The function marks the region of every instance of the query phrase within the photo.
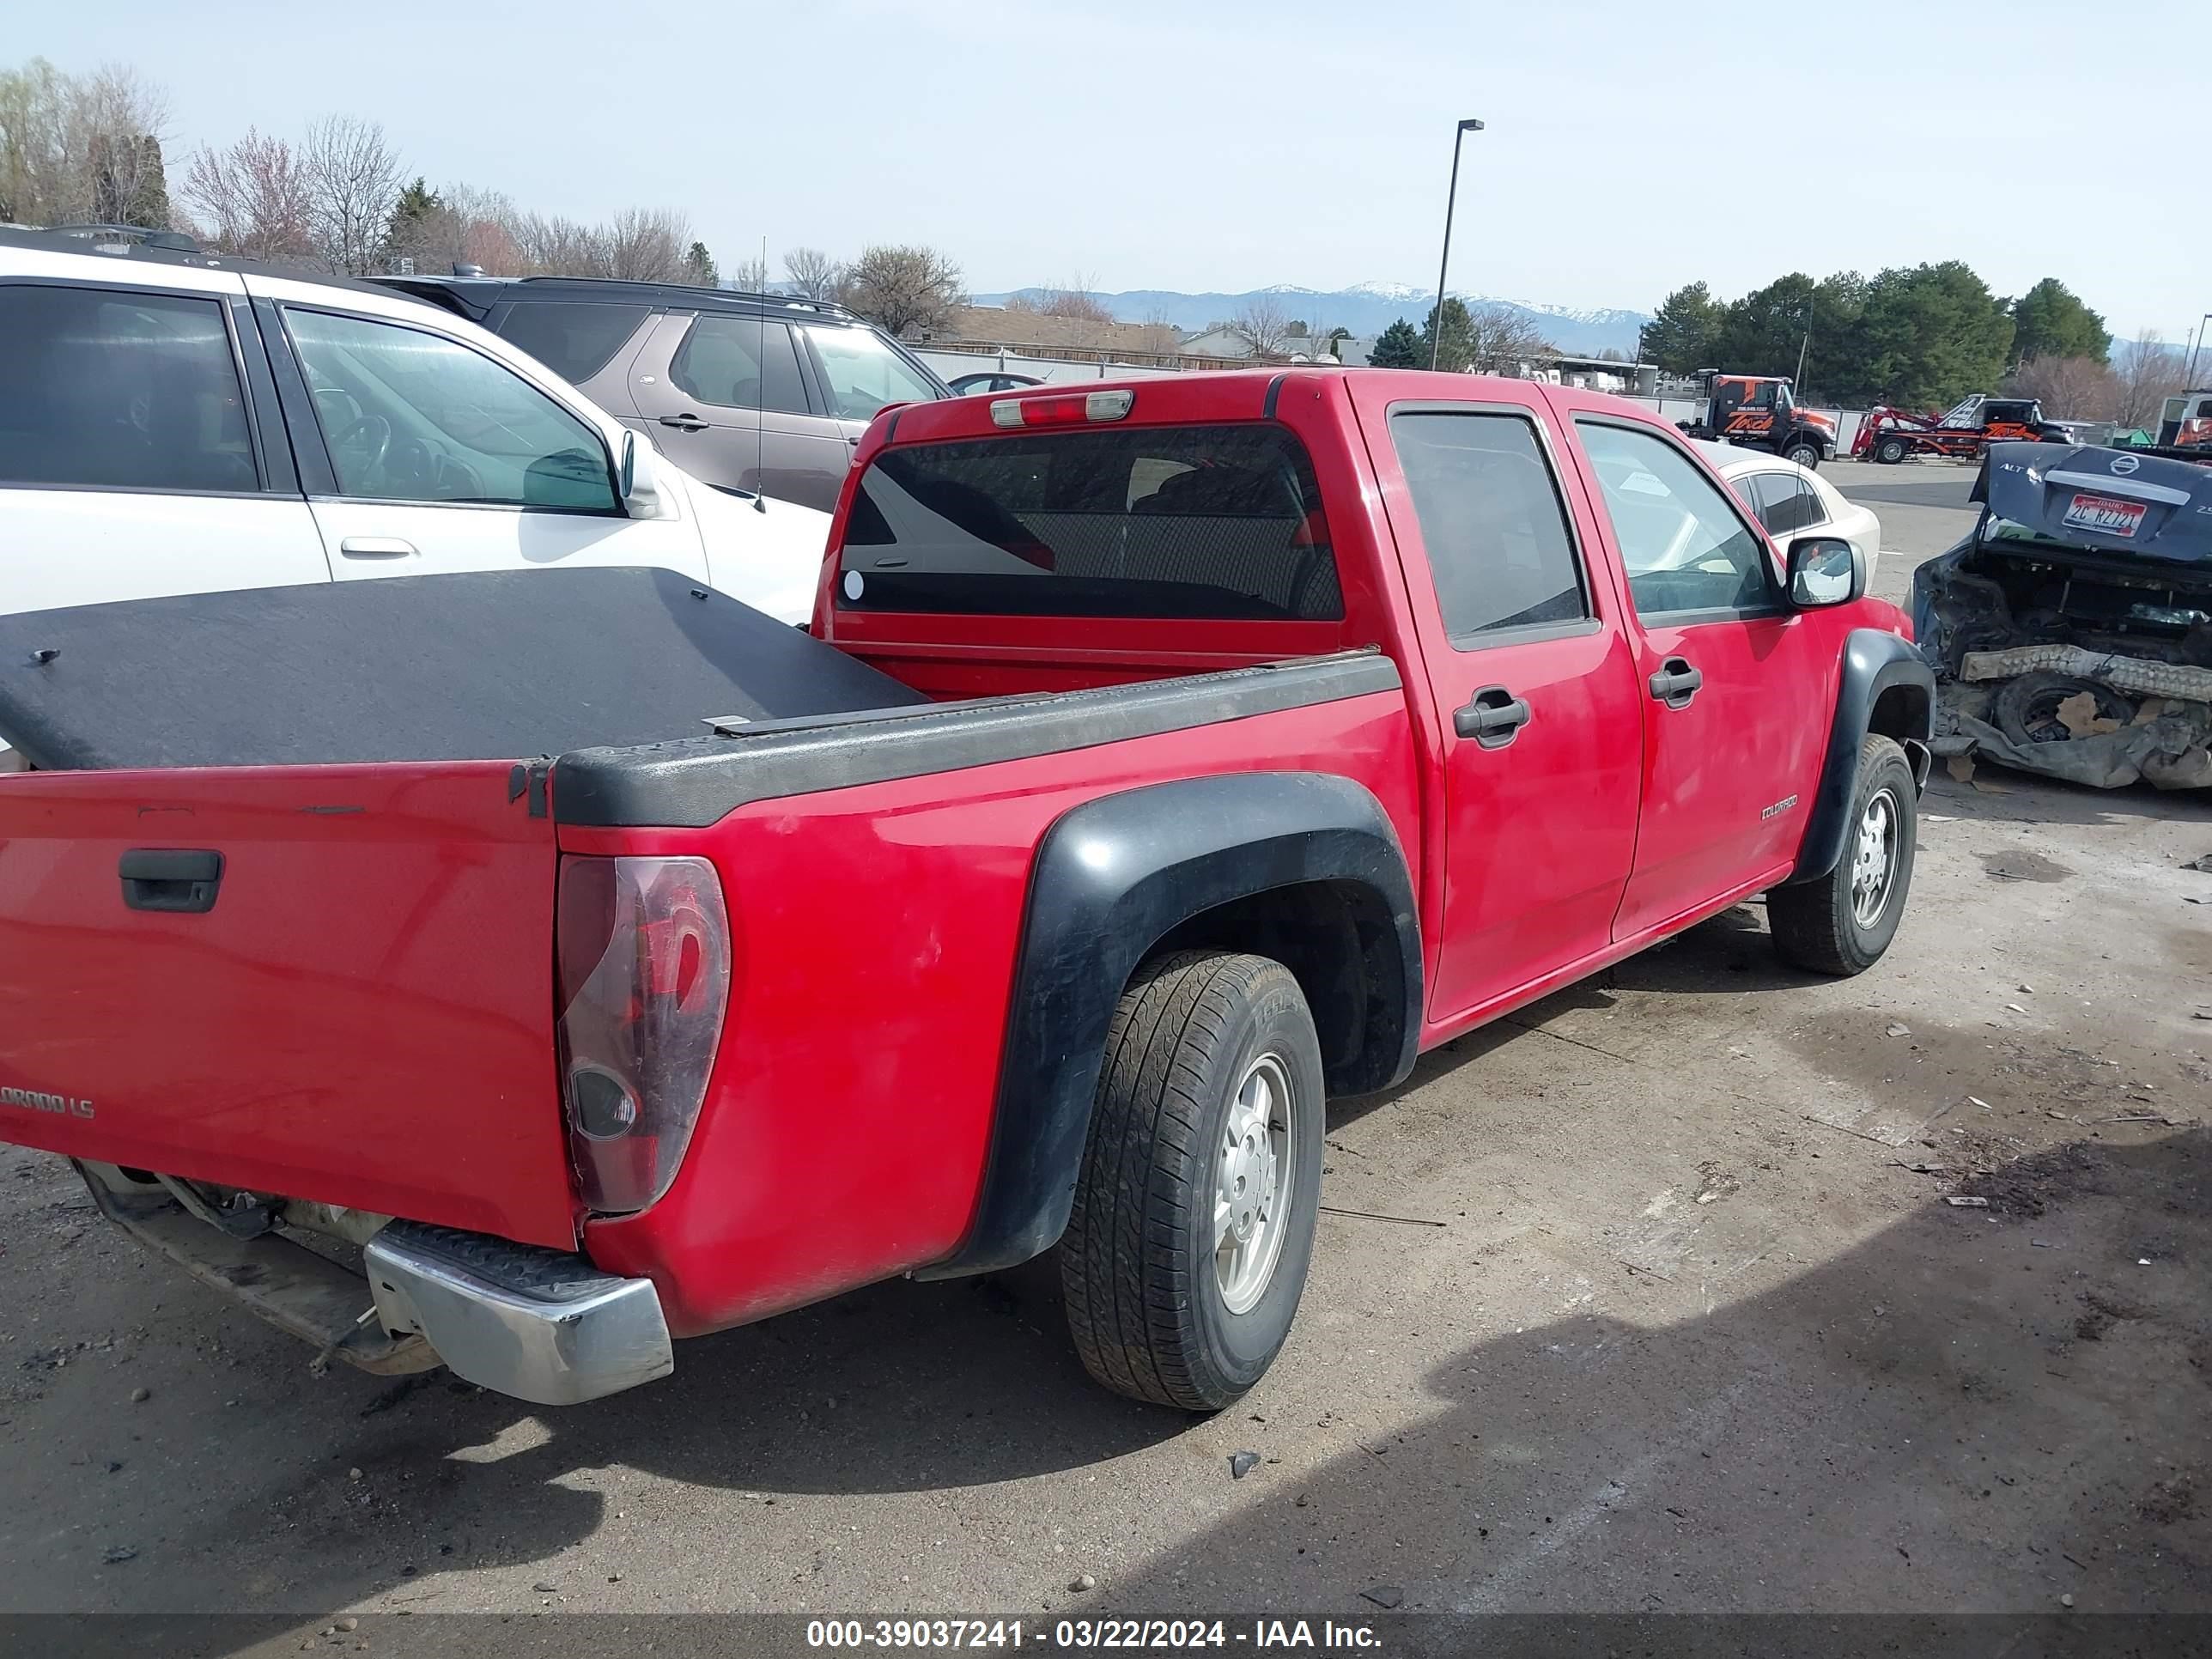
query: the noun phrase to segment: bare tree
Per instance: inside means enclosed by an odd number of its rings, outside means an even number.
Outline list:
[[[131,222],[166,229],[171,222],[161,153],[170,119],[167,95],[127,68],[109,65],[88,76],[72,76],[35,58],[17,70],[0,70],[0,219],[43,224],[86,221]]]
[[[220,251],[253,258],[301,259],[313,256],[313,195],[309,172],[301,157],[287,143],[250,128],[246,135],[221,150],[203,147],[193,157],[185,177],[183,194],[206,225],[206,234]]]
[[[1271,356],[1285,351],[1292,319],[1273,295],[1255,295],[1238,313],[1231,325],[1249,341],[1256,355]]]
[[[959,268],[943,254],[927,246],[875,245],[866,248],[847,273],[840,297],[854,311],[901,337],[919,335],[942,325],[954,309],[966,301]]]
[[[1546,340],[1539,327],[1524,313],[1498,305],[1480,305],[1468,308],[1473,331],[1473,368],[1478,371],[1494,374],[1511,371],[1537,357],[1557,355],[1557,349]]]
[[[836,299],[846,276],[844,268],[820,249],[805,246],[794,247],[784,257],[785,276],[802,297],[819,302]]]
[[[2185,355],[2166,345],[2158,332],[2147,331],[2115,353],[2113,367],[2119,385],[2114,418],[2123,428],[2148,428],[2155,426],[2165,399],[2184,390],[2187,367]]]
[[[766,289],[769,280],[769,265],[763,254],[756,253],[735,263],[726,273],[730,286],[743,292],[759,293]]]
[[[2007,386],[2015,395],[2039,398],[2050,417],[2068,420],[2100,421],[2115,419],[2121,400],[2120,378],[2109,368],[2086,356],[2045,356],[2029,357],[2010,377]]]
[[[618,212],[608,228],[607,240],[611,267],[605,274],[620,279],[657,282],[681,282],[685,254],[692,240],[688,216],[678,210],[632,209]]]
[[[307,173],[310,198],[309,228],[317,257],[333,271],[359,276],[381,268],[386,234],[404,175],[400,160],[377,124],[347,116],[329,116],[311,125],[300,155]]]

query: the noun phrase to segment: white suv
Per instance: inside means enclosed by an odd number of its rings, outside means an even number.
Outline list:
[[[830,515],[803,506],[735,496],[696,481],[532,358],[465,319],[377,286],[277,271],[111,234],[0,230],[0,612],[197,592],[558,563],[664,567],[680,571],[782,620],[801,622],[811,613]]]

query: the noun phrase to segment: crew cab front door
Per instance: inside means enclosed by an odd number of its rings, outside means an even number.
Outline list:
[[[1573,509],[1547,409],[1532,386],[1528,401],[1394,402],[1354,377],[1352,389],[1405,574],[1440,731],[1443,778],[1441,929],[1427,1013],[1431,1026],[1460,1024],[1604,947],[1633,860],[1643,732],[1632,651],[1609,587],[1591,580],[1590,525]]]
[[[1584,404],[1573,416],[1590,493],[1602,504],[1605,533],[1626,580],[1641,656],[1637,666],[1646,756],[1634,867],[1612,931],[1622,941],[1788,873],[1813,801],[1834,702],[1838,643],[1817,616],[1789,608],[1771,546],[1739,501],[1666,431]]]

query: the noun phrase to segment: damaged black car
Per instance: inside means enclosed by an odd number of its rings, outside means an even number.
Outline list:
[[[1917,642],[1939,678],[1934,750],[2106,788],[2146,781],[2162,788],[2212,788],[2212,465],[2099,447],[2010,441],[1990,446],[1971,498],[1983,507],[1972,535],[1915,572],[1911,607]]]

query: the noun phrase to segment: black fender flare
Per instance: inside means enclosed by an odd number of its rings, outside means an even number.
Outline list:
[[[1932,757],[1929,748],[1936,697],[1933,671],[1911,642],[1884,629],[1854,629],[1846,638],[1835,710],[1820,780],[1790,884],[1820,878],[1837,868],[1845,842],[1861,748],[1883,694],[1899,686],[1918,690],[1916,713],[1899,736],[1912,766],[1916,785],[1924,786]]]
[[[1072,1208],[1110,1021],[1129,975],[1176,928],[1221,904],[1318,881],[1356,884],[1380,895],[1393,938],[1370,957],[1370,970],[1397,980],[1377,993],[1405,999],[1401,1040],[1371,1087],[1390,1087],[1410,1072],[1419,1046],[1423,976],[1417,906],[1406,858],[1389,817],[1370,790],[1342,776],[1299,772],[1252,772],[1195,778],[1134,788],[1093,799],[1063,814],[1042,837],[1032,868],[984,1176],[968,1234],[952,1256],[917,1273],[933,1279],[997,1270],[1034,1257],[1059,1241]]]

